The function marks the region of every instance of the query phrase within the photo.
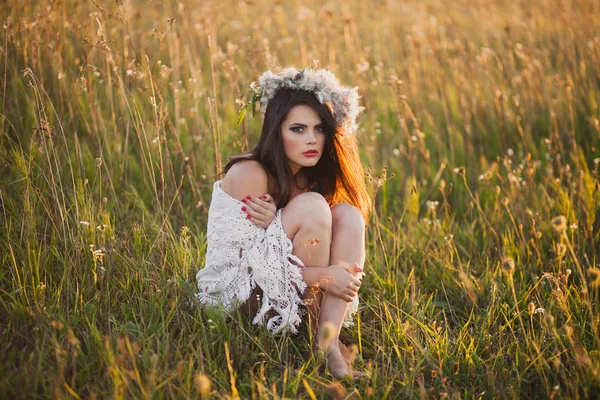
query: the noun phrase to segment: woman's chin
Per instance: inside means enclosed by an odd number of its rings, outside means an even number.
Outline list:
[[[312,167],[316,165],[318,163],[319,159],[315,159],[313,160],[307,160],[304,162],[302,164],[303,167]]]

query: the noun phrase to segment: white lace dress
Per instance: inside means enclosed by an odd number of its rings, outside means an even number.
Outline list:
[[[230,196],[221,188],[221,181],[214,182],[212,198],[209,209],[207,235],[208,240],[205,266],[196,274],[199,290],[195,297],[204,305],[221,306],[229,313],[234,310],[248,299],[257,285],[263,290],[262,305],[252,322],[264,326],[273,333],[291,331],[295,334],[305,312],[301,296],[306,289],[301,270],[304,266],[301,260],[292,254],[293,244],[284,231],[281,219],[281,208],[277,212],[275,218],[266,230],[249,221],[241,208],[244,203]],[[358,296],[355,296],[348,309],[343,326],[353,326],[353,316],[358,308]],[[265,317],[271,309],[277,313],[265,323]]]

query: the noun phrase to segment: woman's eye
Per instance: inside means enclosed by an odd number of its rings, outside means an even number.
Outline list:
[[[293,132],[302,132],[303,128],[301,127],[294,127],[290,128]],[[324,127],[320,126],[319,126],[314,129],[319,132],[324,132]]]

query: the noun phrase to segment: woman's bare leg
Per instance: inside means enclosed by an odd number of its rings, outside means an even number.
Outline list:
[[[362,269],[365,261],[365,228],[364,221],[360,212],[357,208],[347,204],[340,204],[332,207],[332,242],[329,265],[345,262],[352,264],[356,263]],[[339,339],[339,335],[343,321],[346,315],[349,303],[341,298],[325,293],[320,310],[319,326],[329,323],[333,324],[334,330],[332,339],[328,351],[328,356],[332,371],[335,367],[342,376],[348,368],[343,365],[349,359],[349,354]]]
[[[331,238],[332,215],[329,206],[324,198],[316,193],[304,193],[295,197],[287,204],[282,213],[282,222],[287,235],[293,242],[293,254],[300,258],[306,267],[325,267],[329,265]],[[317,288],[308,288],[303,297],[308,312],[307,323],[307,335],[317,338],[319,317],[318,313],[322,300],[322,291]]]
[[[365,260],[364,241],[364,222],[360,213],[356,208],[346,204],[341,204],[330,209],[325,200],[319,195],[315,193],[304,193],[294,198],[284,209],[282,213],[282,222],[287,235],[292,240],[294,247],[294,254],[300,258],[306,267],[320,267],[327,266],[343,261],[351,263],[357,262],[362,269]],[[310,333],[317,335],[317,324],[320,328],[325,323],[332,323],[334,328],[332,345],[328,348],[327,355],[330,371],[335,377],[340,378],[351,373],[351,368],[346,359],[349,356],[344,346],[339,344],[339,332],[348,307],[348,302],[335,296],[328,296],[319,291],[307,290],[304,299],[309,303],[307,307],[309,314],[307,321]]]

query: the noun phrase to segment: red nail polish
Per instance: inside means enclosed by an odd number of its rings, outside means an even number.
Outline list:
[[[242,211],[246,211],[248,209],[246,207],[242,207]]]
[[[266,196],[263,196],[260,198],[265,199],[266,199]]]
[[[240,200],[245,203],[246,201],[245,197],[244,199]]]
[[[251,199],[251,196],[249,195],[246,196],[247,199]]]
[[[250,219],[252,217],[249,215],[247,215],[247,219]]]

